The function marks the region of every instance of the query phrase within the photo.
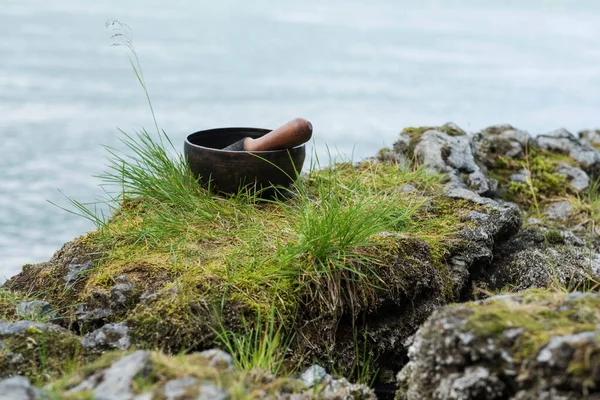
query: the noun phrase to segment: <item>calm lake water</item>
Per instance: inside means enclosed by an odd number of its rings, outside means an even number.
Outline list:
[[[457,1],[333,1],[161,1],[1,0],[0,15],[0,278],[16,274],[23,264],[46,260],[65,242],[93,228],[90,222],[57,209],[46,200],[66,205],[62,192],[81,201],[91,201],[102,193],[94,176],[104,170],[106,152],[101,145],[120,147],[118,127],[128,132],[153,125],[144,96],[133,74],[125,47],[111,47],[111,31],[105,28],[105,21],[116,18],[131,27],[134,45],[138,53],[159,122],[176,143],[182,143],[186,134],[205,128],[229,126],[274,127],[300,115],[314,122],[316,153],[324,157],[327,148],[358,160],[393,142],[401,127],[454,122],[471,132],[495,123],[510,123],[534,134],[563,126],[571,130],[600,127],[600,4],[597,0],[557,1],[487,0]]]

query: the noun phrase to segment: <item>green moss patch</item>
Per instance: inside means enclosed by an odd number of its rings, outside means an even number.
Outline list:
[[[530,148],[528,153],[523,159],[498,156],[489,167],[488,175],[492,178],[497,179],[501,185],[505,185],[502,197],[507,200],[516,202],[528,208],[532,207],[536,200],[541,203],[573,193],[568,184],[566,175],[557,173],[559,163],[564,162],[570,165],[574,165],[575,161],[565,155],[541,149]],[[525,170],[530,183],[514,182],[510,181],[510,175],[520,173]]]
[[[4,377],[16,375],[23,375],[29,378],[36,384],[44,383],[81,364],[85,358],[80,339],[71,333],[53,330],[43,330],[33,326],[23,332],[0,338],[0,376]]]
[[[480,303],[468,303],[471,307],[472,313],[467,319],[465,327],[479,336],[496,338],[503,342],[510,341],[505,335],[507,331],[516,329],[522,330],[517,339],[512,345],[513,353],[516,360],[523,363],[535,357],[539,352],[541,348],[548,344],[549,338],[575,334],[582,332],[595,331],[600,321],[600,298],[593,296],[582,296],[572,299],[567,299],[568,294],[560,292],[552,292],[535,290],[523,293],[522,302],[507,301],[502,299]]]

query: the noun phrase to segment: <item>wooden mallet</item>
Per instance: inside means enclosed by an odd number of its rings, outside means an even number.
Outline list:
[[[312,124],[306,120],[301,118],[297,118],[259,138],[255,139],[248,137],[240,140],[222,149],[228,151],[245,151],[252,152],[287,149],[295,147],[307,142],[312,136]]]

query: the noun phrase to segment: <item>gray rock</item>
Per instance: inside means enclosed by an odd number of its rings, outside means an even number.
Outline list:
[[[31,301],[22,301],[17,305],[16,310],[18,315],[22,318],[29,320],[49,320],[55,318],[57,314],[56,313],[48,302],[37,300]]]
[[[448,174],[451,180],[446,190],[457,188],[468,188],[482,195],[490,195],[494,193],[497,187],[497,181],[487,178],[475,161],[470,138],[459,128],[452,124],[447,124],[438,128],[431,128],[423,133],[414,149],[414,154],[409,154],[411,138],[403,133],[394,145],[394,151],[401,153],[408,157],[416,156],[420,164],[431,169]]]
[[[569,180],[572,187],[579,192],[581,192],[588,188],[590,180],[588,174],[579,168],[573,167],[566,163],[562,162],[559,165],[558,173],[567,176]]]
[[[565,200],[566,201],[561,201],[555,202],[549,205],[544,212],[545,216],[549,219],[554,220],[564,220],[568,218],[571,213],[572,209],[570,202]]]
[[[167,400],[174,400],[186,394],[186,388],[196,385],[199,381],[193,377],[185,377],[178,379],[169,381],[164,385],[163,389],[163,393]]]
[[[582,240],[568,231],[554,229],[550,230],[541,226],[531,226],[522,230],[508,240],[496,246],[493,259],[487,264],[481,264],[479,273],[473,273],[474,285],[478,287],[485,287],[492,290],[497,290],[509,286],[516,291],[534,288],[547,288],[557,284],[573,286],[585,285],[591,277],[600,276],[600,255],[590,251]]]
[[[303,372],[299,380],[310,389],[304,393],[309,394],[317,387],[321,389],[319,393],[319,398],[326,399],[375,399],[373,391],[365,385],[353,384],[344,378],[336,379],[329,375],[324,368],[316,364],[314,364]]]
[[[94,393],[96,400],[128,400],[132,398],[131,387],[133,379],[137,377],[146,375],[151,369],[150,353],[145,351],[137,351],[113,363],[110,367],[95,374],[89,377],[77,386],[69,391],[69,393],[75,393],[91,389]]]
[[[30,329],[36,329],[41,331],[45,331],[65,333],[69,333],[69,331],[57,325],[50,323],[38,323],[24,320],[15,322],[8,322],[0,319],[0,337],[25,333]]]
[[[495,374],[491,373],[488,369],[480,366],[469,367],[461,373],[449,374],[445,377],[441,379],[439,386],[435,390],[433,397],[439,399],[455,400],[472,399],[500,399],[505,387],[504,383]]]
[[[600,145],[600,130],[584,130],[579,133],[579,138],[584,142],[593,146],[597,146]]]
[[[230,397],[228,393],[223,389],[208,383],[204,383],[199,389],[199,394],[196,398],[196,400],[228,400]]]
[[[530,136],[527,132],[516,129],[509,125],[497,125],[486,128],[481,132],[474,135],[472,139],[475,157],[486,173],[486,168],[494,168],[496,160],[500,157],[508,159],[515,157],[520,157],[524,156],[526,147],[531,140]]]
[[[85,335],[82,342],[83,347],[91,350],[100,351],[116,349],[125,350],[129,348],[131,344],[131,341],[128,333],[129,331],[125,321],[117,324],[107,324],[100,328],[92,332]]]
[[[323,380],[331,378],[324,368],[319,365],[314,364],[303,372],[300,378],[301,382],[308,387],[313,387],[318,384],[320,384]]]
[[[428,131],[423,134],[420,141],[414,149],[421,163],[426,166],[442,171],[447,171],[448,167],[470,173],[477,171],[479,168],[476,164],[472,154],[470,140],[467,136],[451,136],[443,132],[434,129]]]
[[[484,205],[490,205],[495,207],[499,204],[497,202],[489,198],[483,197],[472,191],[464,188],[454,188],[447,191],[444,195],[447,197],[466,200],[471,201],[477,204]]]
[[[64,277],[65,283],[70,283],[76,280],[81,276],[87,271],[91,269],[93,265],[91,261],[87,261],[81,264],[74,262],[67,266],[67,272]]]
[[[39,389],[32,385],[27,378],[20,376],[8,378],[0,381],[0,398],[4,400],[35,400],[42,399],[42,393]]]
[[[515,294],[492,297],[484,301],[449,306],[435,312],[419,330],[409,350],[409,362],[397,376],[400,389],[397,394],[397,400],[439,400],[446,399],[459,400],[494,399],[580,399],[586,390],[593,394],[600,383],[600,371],[594,364],[600,355],[600,316],[596,311],[600,303],[600,298],[597,294],[587,295],[585,299],[555,292],[539,293],[530,293],[522,295]],[[540,343],[540,351],[528,349],[526,339],[538,334],[549,335],[546,344]],[[581,365],[581,373],[572,373],[570,367],[581,360],[582,354],[588,354],[588,362]],[[562,321],[562,325],[555,326],[542,324],[537,326],[526,321],[546,321],[548,318],[558,318],[553,322]],[[599,327],[594,331],[570,334],[568,332],[595,325]]]
[[[219,349],[211,349],[200,352],[199,355],[208,359],[210,367],[221,369],[232,369],[234,361],[232,356],[228,353]]]
[[[85,322],[89,322],[102,321],[109,317],[109,316],[113,315],[113,311],[108,308],[94,308],[90,310],[86,310],[84,305],[80,307],[76,314],[79,321]]]
[[[582,332],[576,334],[551,338],[549,342],[539,353],[536,359],[537,362],[541,364],[547,364],[549,367],[567,369],[573,355],[573,349],[589,344],[592,345],[599,340],[597,338],[598,332]]]
[[[587,169],[592,167],[600,161],[600,151],[586,143],[578,139],[572,134],[562,127],[561,129],[542,134],[536,137],[535,142],[540,148],[561,152],[567,154],[581,164],[583,168]]]
[[[520,171],[518,172],[520,173],[512,174],[509,178],[509,180],[513,182],[524,183],[528,182],[527,181],[528,175],[526,170],[524,169]]]

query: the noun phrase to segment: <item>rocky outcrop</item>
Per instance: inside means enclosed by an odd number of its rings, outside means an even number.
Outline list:
[[[410,361],[398,375],[400,388],[396,399],[409,400],[442,399],[446,400],[493,399],[578,399],[599,394],[600,382],[600,298],[597,294],[534,292],[493,297],[483,301],[452,306],[436,311],[416,334],[409,352]]]
[[[0,377],[19,374],[43,383],[59,377],[61,356],[87,367],[51,389],[60,394],[130,399],[232,398],[232,390],[267,393],[262,397],[285,399],[334,398],[374,398],[370,389],[330,375],[317,364],[292,379],[280,379],[262,371],[239,371],[230,355],[213,347],[225,334],[237,340],[254,340],[260,320],[271,310],[287,340],[283,351],[289,364],[315,362],[365,382],[375,370],[379,384],[394,382],[399,369],[400,399],[493,399],[574,398],[594,391],[597,378],[597,297],[593,295],[565,295],[566,291],[597,290],[600,273],[600,247],[596,225],[600,223],[600,208],[594,180],[600,166],[595,130],[583,133],[578,138],[563,129],[534,137],[509,125],[497,125],[471,135],[451,123],[438,127],[406,128],[394,145],[369,162],[339,164],[332,168],[348,175],[382,168],[387,174],[362,177],[361,185],[371,185],[371,181],[398,182],[377,191],[384,196],[395,196],[394,212],[408,212],[417,232],[391,227],[376,230],[352,254],[322,259],[307,251],[288,258],[286,250],[300,239],[278,234],[294,228],[298,221],[281,228],[281,220],[265,222],[272,233],[259,239],[274,241],[264,248],[255,243],[235,242],[239,216],[222,220],[224,240],[209,240],[216,227],[194,226],[193,241],[175,250],[170,239],[144,251],[126,235],[99,242],[92,233],[65,245],[46,263],[25,266],[23,272],[7,282],[0,292]],[[35,399],[38,394],[26,380],[0,382]],[[131,234],[131,220],[118,213],[108,227]],[[280,274],[279,268],[260,269],[263,256],[273,264],[284,258],[294,267]],[[515,291],[560,289],[559,293],[531,291],[467,303],[503,291]],[[424,167],[407,169],[415,176],[426,176],[426,182],[395,179],[408,171],[398,164]],[[246,211],[258,211],[255,220],[273,215],[252,204]],[[241,247],[260,248],[262,252],[246,257]],[[246,267],[248,275],[236,282],[234,278]],[[326,203],[326,194],[310,201]],[[165,354],[186,353],[176,360]],[[152,210],[134,214],[141,220]],[[353,195],[345,186],[340,197]],[[135,201],[122,207],[139,207]]]
[[[464,188],[472,190],[481,195],[494,195],[498,183],[494,180],[487,178],[475,160],[471,140],[464,131],[452,124],[447,124],[440,127],[407,128],[401,133],[399,138],[393,146],[395,152],[403,155],[422,165],[432,168],[447,175],[451,179],[446,188]]]

